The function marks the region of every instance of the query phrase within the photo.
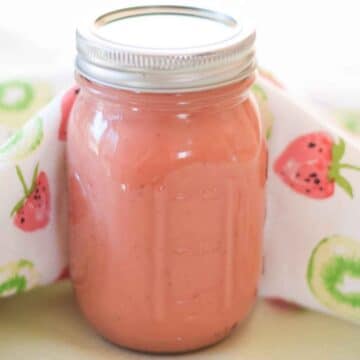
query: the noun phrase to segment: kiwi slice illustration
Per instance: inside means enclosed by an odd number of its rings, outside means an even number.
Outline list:
[[[48,103],[52,96],[52,91],[50,85],[44,82],[37,82],[18,80],[10,80],[12,81],[0,82],[0,124],[10,129],[15,130],[21,128],[27,121],[30,118],[43,106]]]
[[[307,273],[308,284],[315,297],[324,305],[339,315],[356,321],[360,321],[360,242],[350,238],[336,235],[324,239],[317,245],[313,251],[308,264]]]
[[[0,162],[5,161],[17,161],[22,159],[26,157],[33,152],[38,148],[42,141],[44,136],[42,119],[39,117],[30,120],[25,126],[18,130],[0,146]]]
[[[342,110],[340,110],[335,113],[336,121],[346,130],[351,133],[355,135],[360,136],[360,111]]]
[[[0,84],[0,109],[7,111],[20,111],[26,109],[30,105],[33,100],[34,94],[32,87],[29,83],[21,81],[11,81]]]
[[[39,280],[39,276],[35,269],[34,265],[30,260],[21,259],[21,260],[8,263],[0,267],[0,296],[8,296],[22,292],[31,288],[38,284]]]

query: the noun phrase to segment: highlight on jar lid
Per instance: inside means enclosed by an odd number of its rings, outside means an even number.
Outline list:
[[[133,1],[127,7],[122,1],[118,7],[99,12],[88,19],[77,29],[77,51],[76,68],[79,73],[90,80],[113,87],[138,91],[158,92],[197,91],[237,82],[251,75],[256,66],[255,53],[255,32],[237,8],[225,10],[208,4],[203,7],[201,1],[188,3],[183,1],[152,2],[146,1]]]

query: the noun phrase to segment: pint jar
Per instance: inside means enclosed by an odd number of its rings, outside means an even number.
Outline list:
[[[238,15],[213,8],[171,4],[165,5],[131,5],[99,14],[77,30],[76,78],[80,88],[69,123],[67,156],[70,203],[70,256],[71,274],[79,306],[87,319],[104,337],[117,344],[133,349],[151,352],[182,352],[200,348],[220,341],[245,319],[255,302],[261,265],[266,171],[266,148],[257,109],[249,90],[254,80],[254,32]]]

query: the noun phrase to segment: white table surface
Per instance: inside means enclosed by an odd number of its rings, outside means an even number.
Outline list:
[[[360,360],[360,327],[324,315],[303,310],[297,311],[285,310],[260,302],[249,321],[235,331],[233,335],[221,343],[206,350],[176,357],[166,356],[150,356],[124,350],[110,344],[97,335],[87,324],[77,309],[70,284],[65,283],[37,289],[14,298],[0,299],[0,360],[127,360],[135,359],[144,360],[151,359],[166,360],[171,358],[193,360],[207,359],[222,360]]]

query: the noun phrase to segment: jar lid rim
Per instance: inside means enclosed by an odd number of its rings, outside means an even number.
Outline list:
[[[197,0],[196,5],[192,2],[173,0],[135,0],[128,4],[122,1],[120,6],[98,11],[85,20],[78,28],[76,34],[77,51],[76,68],[81,75],[103,84],[118,88],[163,92],[192,91],[219,86],[244,79],[251,75],[256,67],[255,52],[255,30],[236,9],[230,8],[226,9]],[[174,41],[186,46],[173,46],[171,36],[162,36],[160,31],[167,31],[167,26],[172,27],[173,34],[177,36]],[[154,28],[158,30],[152,38],[145,33],[151,33]],[[183,24],[191,26],[185,30],[181,29]],[[164,45],[157,42],[165,40],[169,42]],[[130,20],[136,19],[131,26]],[[153,26],[162,22],[162,26]],[[135,31],[142,22],[142,27]],[[152,15],[142,19],[146,15]],[[123,31],[129,28],[129,32]]]

